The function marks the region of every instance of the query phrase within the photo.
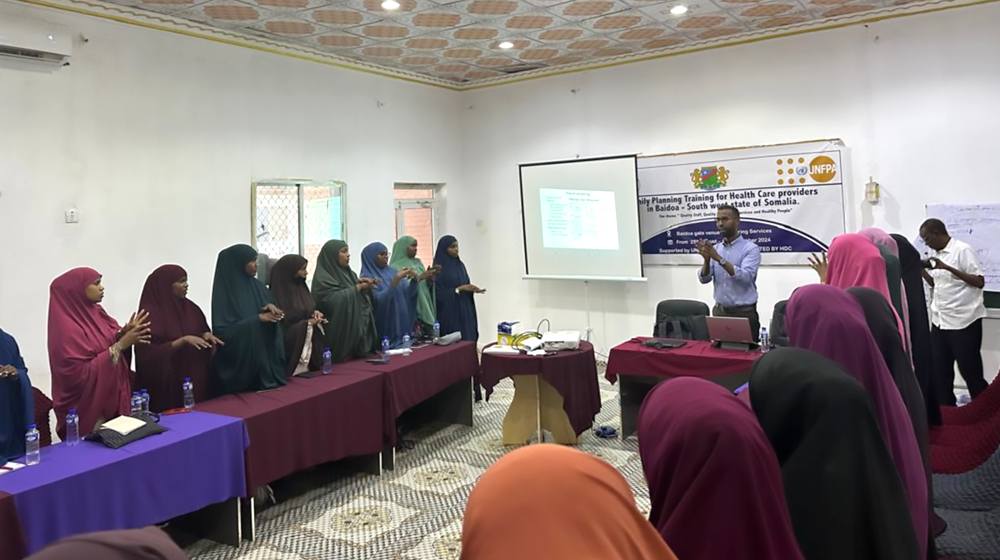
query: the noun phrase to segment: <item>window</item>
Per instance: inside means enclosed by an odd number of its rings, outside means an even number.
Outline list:
[[[345,210],[344,206],[345,184],[337,181],[323,182],[284,180],[266,180],[253,183],[252,191],[252,204],[253,244],[260,253],[272,258],[279,258],[287,254],[300,254],[309,259],[309,273],[313,273],[320,249],[330,239],[346,239]]]
[[[395,221],[397,238],[407,235],[414,237],[418,244],[418,255],[426,265],[430,266],[436,246],[438,231],[438,206],[441,200],[441,184],[431,184],[396,183],[394,191],[395,203]]]

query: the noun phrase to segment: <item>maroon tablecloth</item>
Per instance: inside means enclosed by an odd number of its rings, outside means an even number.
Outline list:
[[[398,440],[394,422],[405,411],[464,379],[471,379],[479,373],[479,362],[475,343],[463,341],[447,346],[431,345],[414,349],[410,356],[393,356],[388,364],[373,364],[363,360],[357,360],[338,365],[336,371],[378,372],[383,378],[384,421],[386,444],[394,446]],[[470,383],[470,401],[472,388]]]
[[[251,442],[246,453],[246,486],[251,496],[256,488],[298,471],[343,458],[379,453],[382,449],[383,425],[381,375],[371,372],[347,372],[338,366],[333,374],[309,379],[293,378],[285,387],[264,392],[229,395],[197,404],[196,410],[243,418]]]
[[[27,548],[26,539],[22,529],[21,522],[13,495],[0,490],[0,560],[19,560],[27,556]]]
[[[564,401],[563,407],[577,436],[590,428],[601,407],[597,368],[593,347],[589,342],[581,341],[579,351],[562,351],[554,355],[541,357],[529,356],[525,354],[511,355],[482,354],[481,381],[487,400],[498,382],[503,378],[518,375],[539,375],[559,392]]]
[[[707,379],[724,375],[747,372],[761,355],[759,350],[745,352],[713,348],[711,342],[701,341],[688,341],[684,347],[669,349],[646,348],[640,344],[649,337],[638,337],[614,347],[610,354],[605,378],[612,383],[616,383],[618,375],[637,375],[667,378],[682,376],[691,376]]]

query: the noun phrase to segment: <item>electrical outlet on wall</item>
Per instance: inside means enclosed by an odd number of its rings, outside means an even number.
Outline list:
[[[75,224],[79,222],[79,214],[77,208],[72,208],[65,210],[65,223],[70,224]]]

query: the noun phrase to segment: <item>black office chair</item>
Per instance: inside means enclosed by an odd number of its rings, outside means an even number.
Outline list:
[[[789,340],[784,326],[787,302],[787,299],[776,303],[774,306],[769,329],[769,337],[772,345],[776,347],[786,347],[790,346]]]
[[[710,340],[706,319],[710,312],[709,308],[704,302],[689,300],[663,300],[656,307],[656,320],[653,331],[653,337],[688,340]]]

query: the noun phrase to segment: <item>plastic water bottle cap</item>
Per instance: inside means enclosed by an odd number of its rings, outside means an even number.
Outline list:
[[[146,394],[148,393],[147,389],[141,389],[140,393],[142,394]]]
[[[32,430],[36,429],[36,424],[32,423],[33,424],[29,424],[28,428],[30,429],[28,430]]]
[[[190,380],[190,377],[186,377],[185,380],[185,382],[190,382],[191,378]]]
[[[76,410],[75,408],[71,408],[69,411],[69,414],[76,415]]]

